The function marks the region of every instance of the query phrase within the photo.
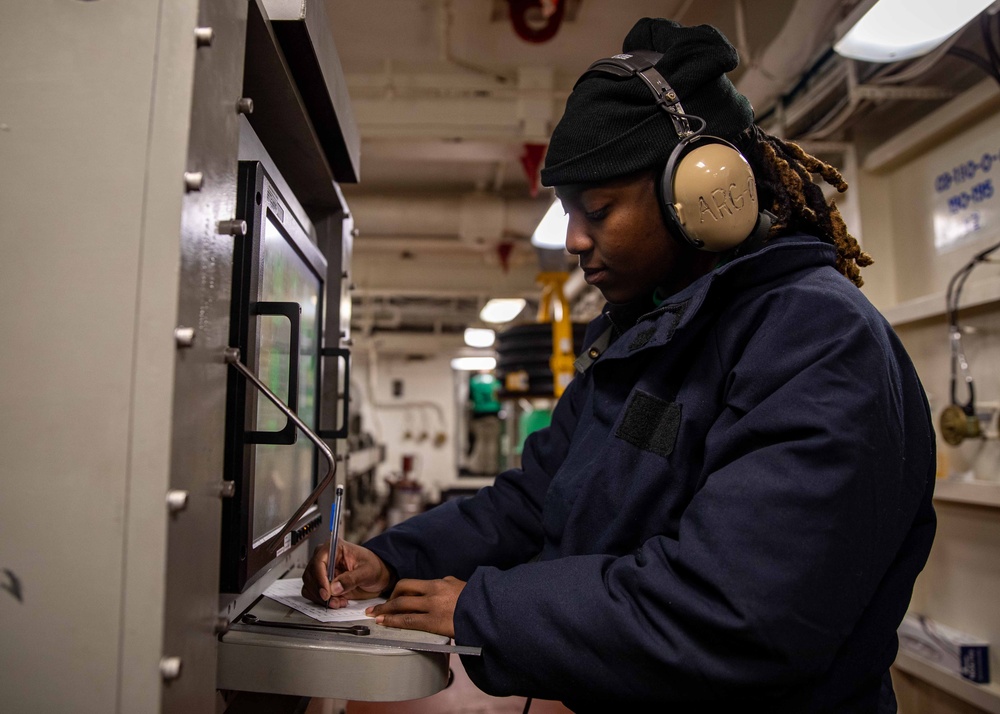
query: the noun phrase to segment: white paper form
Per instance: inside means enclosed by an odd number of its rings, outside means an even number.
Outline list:
[[[321,622],[342,622],[369,619],[374,619],[364,613],[367,608],[385,602],[385,598],[376,598],[361,600],[349,600],[348,607],[337,609],[327,608],[316,604],[308,600],[301,595],[303,583],[302,578],[276,580],[265,592],[264,595]]]

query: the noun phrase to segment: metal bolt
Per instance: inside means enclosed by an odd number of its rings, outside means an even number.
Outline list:
[[[202,172],[184,172],[184,182],[186,191],[190,192],[193,191],[200,191],[203,185],[204,177]]]
[[[221,617],[217,617],[214,627],[215,634],[222,634],[228,631],[230,624],[229,618]]]
[[[223,358],[225,363],[229,364],[240,361],[240,352],[239,348],[227,347],[223,352]]]
[[[253,100],[248,97],[242,97],[237,101],[236,108],[238,114],[252,114],[254,109]]]
[[[235,481],[231,480],[224,480],[221,484],[219,494],[221,498],[232,498],[235,494]]]
[[[217,230],[218,234],[222,235],[245,236],[248,229],[246,221],[241,219],[221,220],[217,225]]]
[[[197,27],[194,32],[197,47],[210,47],[214,39],[214,30],[210,27]]]
[[[181,657],[162,657],[159,666],[161,675],[164,681],[171,681],[176,679],[180,676],[182,665]]]
[[[187,507],[189,492],[184,490],[172,490],[167,493],[166,499],[168,510],[172,513],[177,513],[184,510]]]
[[[351,233],[352,237],[357,238],[360,234],[360,230],[357,228],[352,228]]]
[[[353,346],[353,340],[349,338],[347,339],[342,340],[342,344],[349,347],[349,346]]]
[[[589,350],[589,355],[592,359],[596,359],[600,355],[600,351],[595,348],[593,348]]]
[[[175,342],[178,348],[188,348],[193,346],[195,338],[195,329],[190,327],[177,327],[174,331]]]

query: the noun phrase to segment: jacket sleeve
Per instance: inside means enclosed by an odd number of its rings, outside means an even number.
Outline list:
[[[726,405],[706,434],[703,482],[683,513],[677,538],[654,536],[623,557],[596,554],[525,564],[506,571],[484,567],[475,572],[459,598],[455,619],[456,643],[483,646],[483,658],[462,657],[475,684],[493,695],[525,694],[586,704],[601,700],[710,701],[741,696],[770,696],[823,675],[883,583],[894,578],[901,584],[903,610],[926,550],[910,561],[915,572],[889,576],[921,503],[928,504],[935,463],[926,400],[906,357],[887,329],[856,314],[825,318],[793,305],[781,320],[759,325],[723,388]]]
[[[448,502],[407,520],[368,541],[364,545],[381,557],[398,578],[441,578],[449,575],[467,580],[479,564],[505,568],[528,561],[540,552],[543,540],[541,517],[542,504],[552,476],[564,459],[577,419],[578,403],[584,390],[579,389],[579,378],[572,381],[555,408],[551,425],[532,434],[526,440],[521,458],[522,468],[509,470],[499,475],[492,486],[483,488],[472,498]]]

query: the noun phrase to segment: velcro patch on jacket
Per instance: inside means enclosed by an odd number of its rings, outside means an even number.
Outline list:
[[[631,396],[620,424],[616,432],[616,436],[637,447],[665,457],[672,453],[676,440],[680,423],[681,405],[677,403],[663,400],[636,389]]]
[[[670,340],[686,309],[689,301],[685,301],[681,303],[663,306],[659,309],[656,321],[649,327],[637,333],[628,346],[629,351],[634,351],[643,347],[650,342],[659,329],[658,324],[664,324],[669,315],[672,319],[663,334],[662,342]]]
[[[656,332],[656,327],[652,326],[636,334],[629,346],[629,350],[633,351],[642,347],[645,346]]]

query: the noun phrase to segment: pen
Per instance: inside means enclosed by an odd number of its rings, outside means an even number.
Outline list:
[[[330,534],[328,564],[328,582],[332,582],[334,575],[336,554],[339,537],[339,526],[344,490],[344,485],[336,485],[334,501],[331,506],[330,523]]]

